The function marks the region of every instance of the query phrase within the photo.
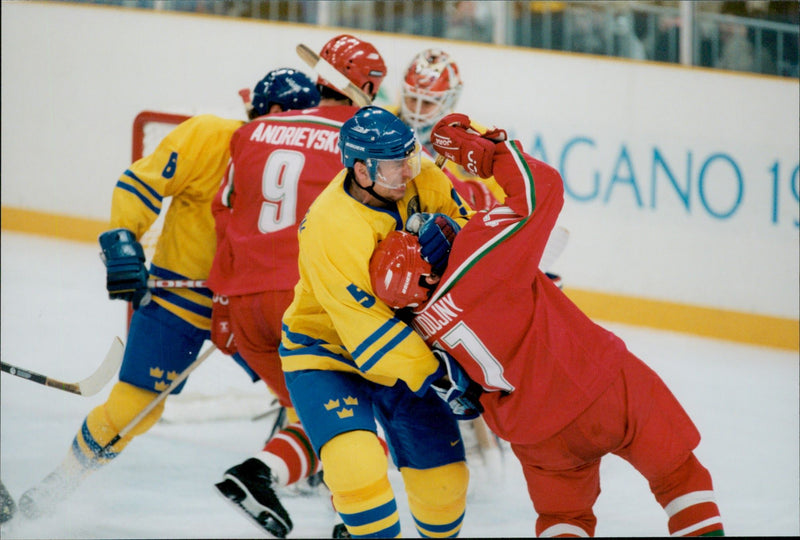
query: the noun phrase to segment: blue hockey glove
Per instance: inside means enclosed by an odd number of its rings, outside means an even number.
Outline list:
[[[151,294],[147,285],[148,273],[145,267],[145,256],[141,245],[129,229],[119,228],[102,233],[99,237],[99,242],[102,250],[101,257],[107,269],[107,288],[110,299],[120,299],[132,302],[134,309],[147,304],[151,298]]]
[[[483,391],[479,385],[470,379],[454,358],[444,351],[433,348],[432,352],[446,368],[447,376],[434,381],[431,385],[441,399],[448,403],[454,415],[460,420],[470,420],[478,417],[484,410],[480,402],[480,397]]]
[[[409,217],[406,226],[407,231],[418,234],[422,258],[431,265],[433,273],[442,276],[447,266],[451,246],[457,234],[460,230],[460,226],[449,216],[439,213],[418,213]]]

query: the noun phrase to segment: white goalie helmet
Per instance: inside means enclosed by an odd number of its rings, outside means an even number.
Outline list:
[[[412,60],[405,73],[402,87],[401,116],[404,122],[420,134],[433,126],[436,122],[454,109],[459,98],[463,85],[457,65],[445,51],[432,47],[421,52]]]

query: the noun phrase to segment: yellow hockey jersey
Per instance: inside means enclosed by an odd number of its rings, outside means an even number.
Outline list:
[[[391,230],[402,230],[409,215],[416,212],[445,213],[463,225],[474,212],[455,195],[451,182],[433,163],[424,160],[420,174],[408,184],[406,192],[394,211],[366,206],[349,195],[345,187],[346,170],[342,171],[318,197],[308,211],[299,231],[299,281],[295,288],[295,298],[284,315],[281,354],[283,370],[287,372],[309,369],[354,372],[371,381],[390,387],[400,378],[414,391],[418,390],[428,377],[436,371],[438,363],[425,342],[407,325],[395,317],[394,312],[373,294],[369,271],[369,261],[376,246]]]
[[[150,277],[160,279],[207,279],[216,249],[216,235],[210,205],[218,189],[230,157],[229,142],[234,131],[243,125],[244,121],[227,119],[211,115],[197,115],[176,126],[160,143],[153,153],[134,162],[120,177],[113,192],[111,214],[111,227],[130,229],[139,241],[160,214],[165,197],[171,199],[150,266]],[[200,329],[210,329],[211,295],[209,289],[155,289],[153,293],[153,300],[174,314]]]

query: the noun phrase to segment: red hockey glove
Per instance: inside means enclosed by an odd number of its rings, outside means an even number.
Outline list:
[[[431,142],[436,152],[462,166],[468,171],[483,178],[488,178],[492,176],[495,143],[507,140],[506,131],[495,128],[482,134],[472,125],[468,116],[458,113],[453,113],[442,118],[433,128],[431,136]]]
[[[228,355],[233,355],[238,351],[231,325],[229,301],[227,296],[214,294],[213,298],[211,324],[211,341],[219,350]]]

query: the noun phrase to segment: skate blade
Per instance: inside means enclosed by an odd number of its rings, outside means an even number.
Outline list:
[[[267,533],[270,537],[282,539],[286,538],[290,530],[272,514],[267,507],[256,516],[245,507],[244,502],[247,497],[246,493],[231,479],[227,479],[219,483],[215,484],[216,491],[227,501],[247,517],[249,522],[255,523],[259,530]]]

